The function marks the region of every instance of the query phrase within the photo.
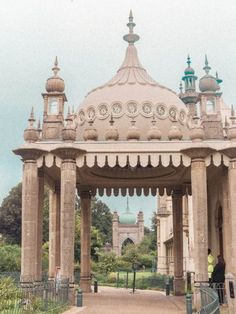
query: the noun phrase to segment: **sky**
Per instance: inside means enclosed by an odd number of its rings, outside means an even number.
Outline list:
[[[136,25],[135,31],[141,38],[136,44],[141,62],[153,78],[158,82],[176,91],[185,68],[187,55],[190,54],[193,68],[199,79],[205,72],[202,70],[206,53],[214,76],[216,70],[223,80],[222,89],[224,99],[227,105],[235,104],[236,96],[236,0],[230,0],[121,0],[117,1],[105,0],[0,0],[0,120],[0,202],[14,185],[21,181],[22,171],[22,161],[11,152],[23,143],[23,132],[27,125],[27,120],[32,106],[34,106],[36,117],[42,119],[43,101],[41,94],[45,91],[45,81],[52,74],[51,70],[55,56],[59,57],[60,75],[65,81],[68,104],[77,108],[89,91],[109,80],[116,72],[123,60],[127,44],[121,39],[128,31],[126,26],[130,9],[132,9]],[[156,197],[133,197],[130,201],[130,209],[135,212],[143,209],[146,223],[149,226],[151,213],[156,209]],[[126,206],[126,198],[102,197],[112,210],[124,211]]]

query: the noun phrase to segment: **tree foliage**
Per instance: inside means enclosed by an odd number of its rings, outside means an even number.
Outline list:
[[[21,250],[19,246],[18,245],[14,245],[6,244],[2,243],[0,246],[0,272],[8,272],[19,271],[21,262],[20,263],[21,254]]]

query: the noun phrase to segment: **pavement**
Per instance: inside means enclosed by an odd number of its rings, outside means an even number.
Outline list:
[[[84,314],[184,314],[186,313],[184,300],[184,296],[180,297],[172,296],[166,296],[163,292],[148,290],[138,290],[133,294],[130,289],[117,288],[105,287],[99,287],[98,293],[83,293],[83,308],[73,307],[69,310],[63,313],[66,314],[75,314],[79,313]]]

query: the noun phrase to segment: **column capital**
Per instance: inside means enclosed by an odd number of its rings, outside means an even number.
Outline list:
[[[18,148],[20,149],[16,149],[12,151],[17,155],[21,156],[23,161],[33,160],[35,161],[45,153],[48,151],[46,151],[41,149],[35,148]]]
[[[193,143],[191,147],[180,150],[182,151],[180,152],[188,156],[192,159],[192,161],[196,159],[204,159],[209,155],[212,153],[214,153],[216,150],[208,146],[203,143],[196,143],[196,145]]]
[[[232,159],[236,159],[236,146],[230,146],[232,147],[228,147],[220,150],[220,152],[221,152],[227,156],[228,157]]]
[[[172,197],[183,197],[181,196],[185,195],[185,191],[182,186],[178,186],[180,187],[174,187],[172,191]]]
[[[65,161],[66,160],[75,160],[78,155],[85,153],[85,151],[74,147],[70,147],[64,146],[63,147],[59,147],[55,149],[54,149],[50,152],[54,154]]]

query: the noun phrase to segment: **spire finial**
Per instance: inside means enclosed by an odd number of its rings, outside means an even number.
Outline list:
[[[180,81],[179,89],[181,94],[182,94],[183,90],[183,88],[182,81]]]
[[[130,10],[129,19],[129,23],[128,21],[127,25],[129,29],[129,34],[124,35],[123,38],[125,41],[129,43],[129,45],[133,45],[136,41],[138,41],[140,37],[136,34],[133,33],[133,29],[136,25],[133,21],[133,15],[132,10]]]
[[[33,105],[31,111],[30,116],[30,120],[33,120],[34,122],[34,108]]]
[[[205,70],[206,74],[208,74],[211,68],[209,65],[207,55],[205,55],[205,66],[202,68]]]
[[[127,203],[126,212],[129,212],[130,211],[129,206],[129,198],[127,196]]]
[[[58,59],[56,55],[54,63],[54,67],[52,69],[54,73],[55,77],[57,74],[60,70],[60,68],[58,66]]]
[[[188,53],[187,62],[187,63],[190,68],[191,60],[190,55]]]

